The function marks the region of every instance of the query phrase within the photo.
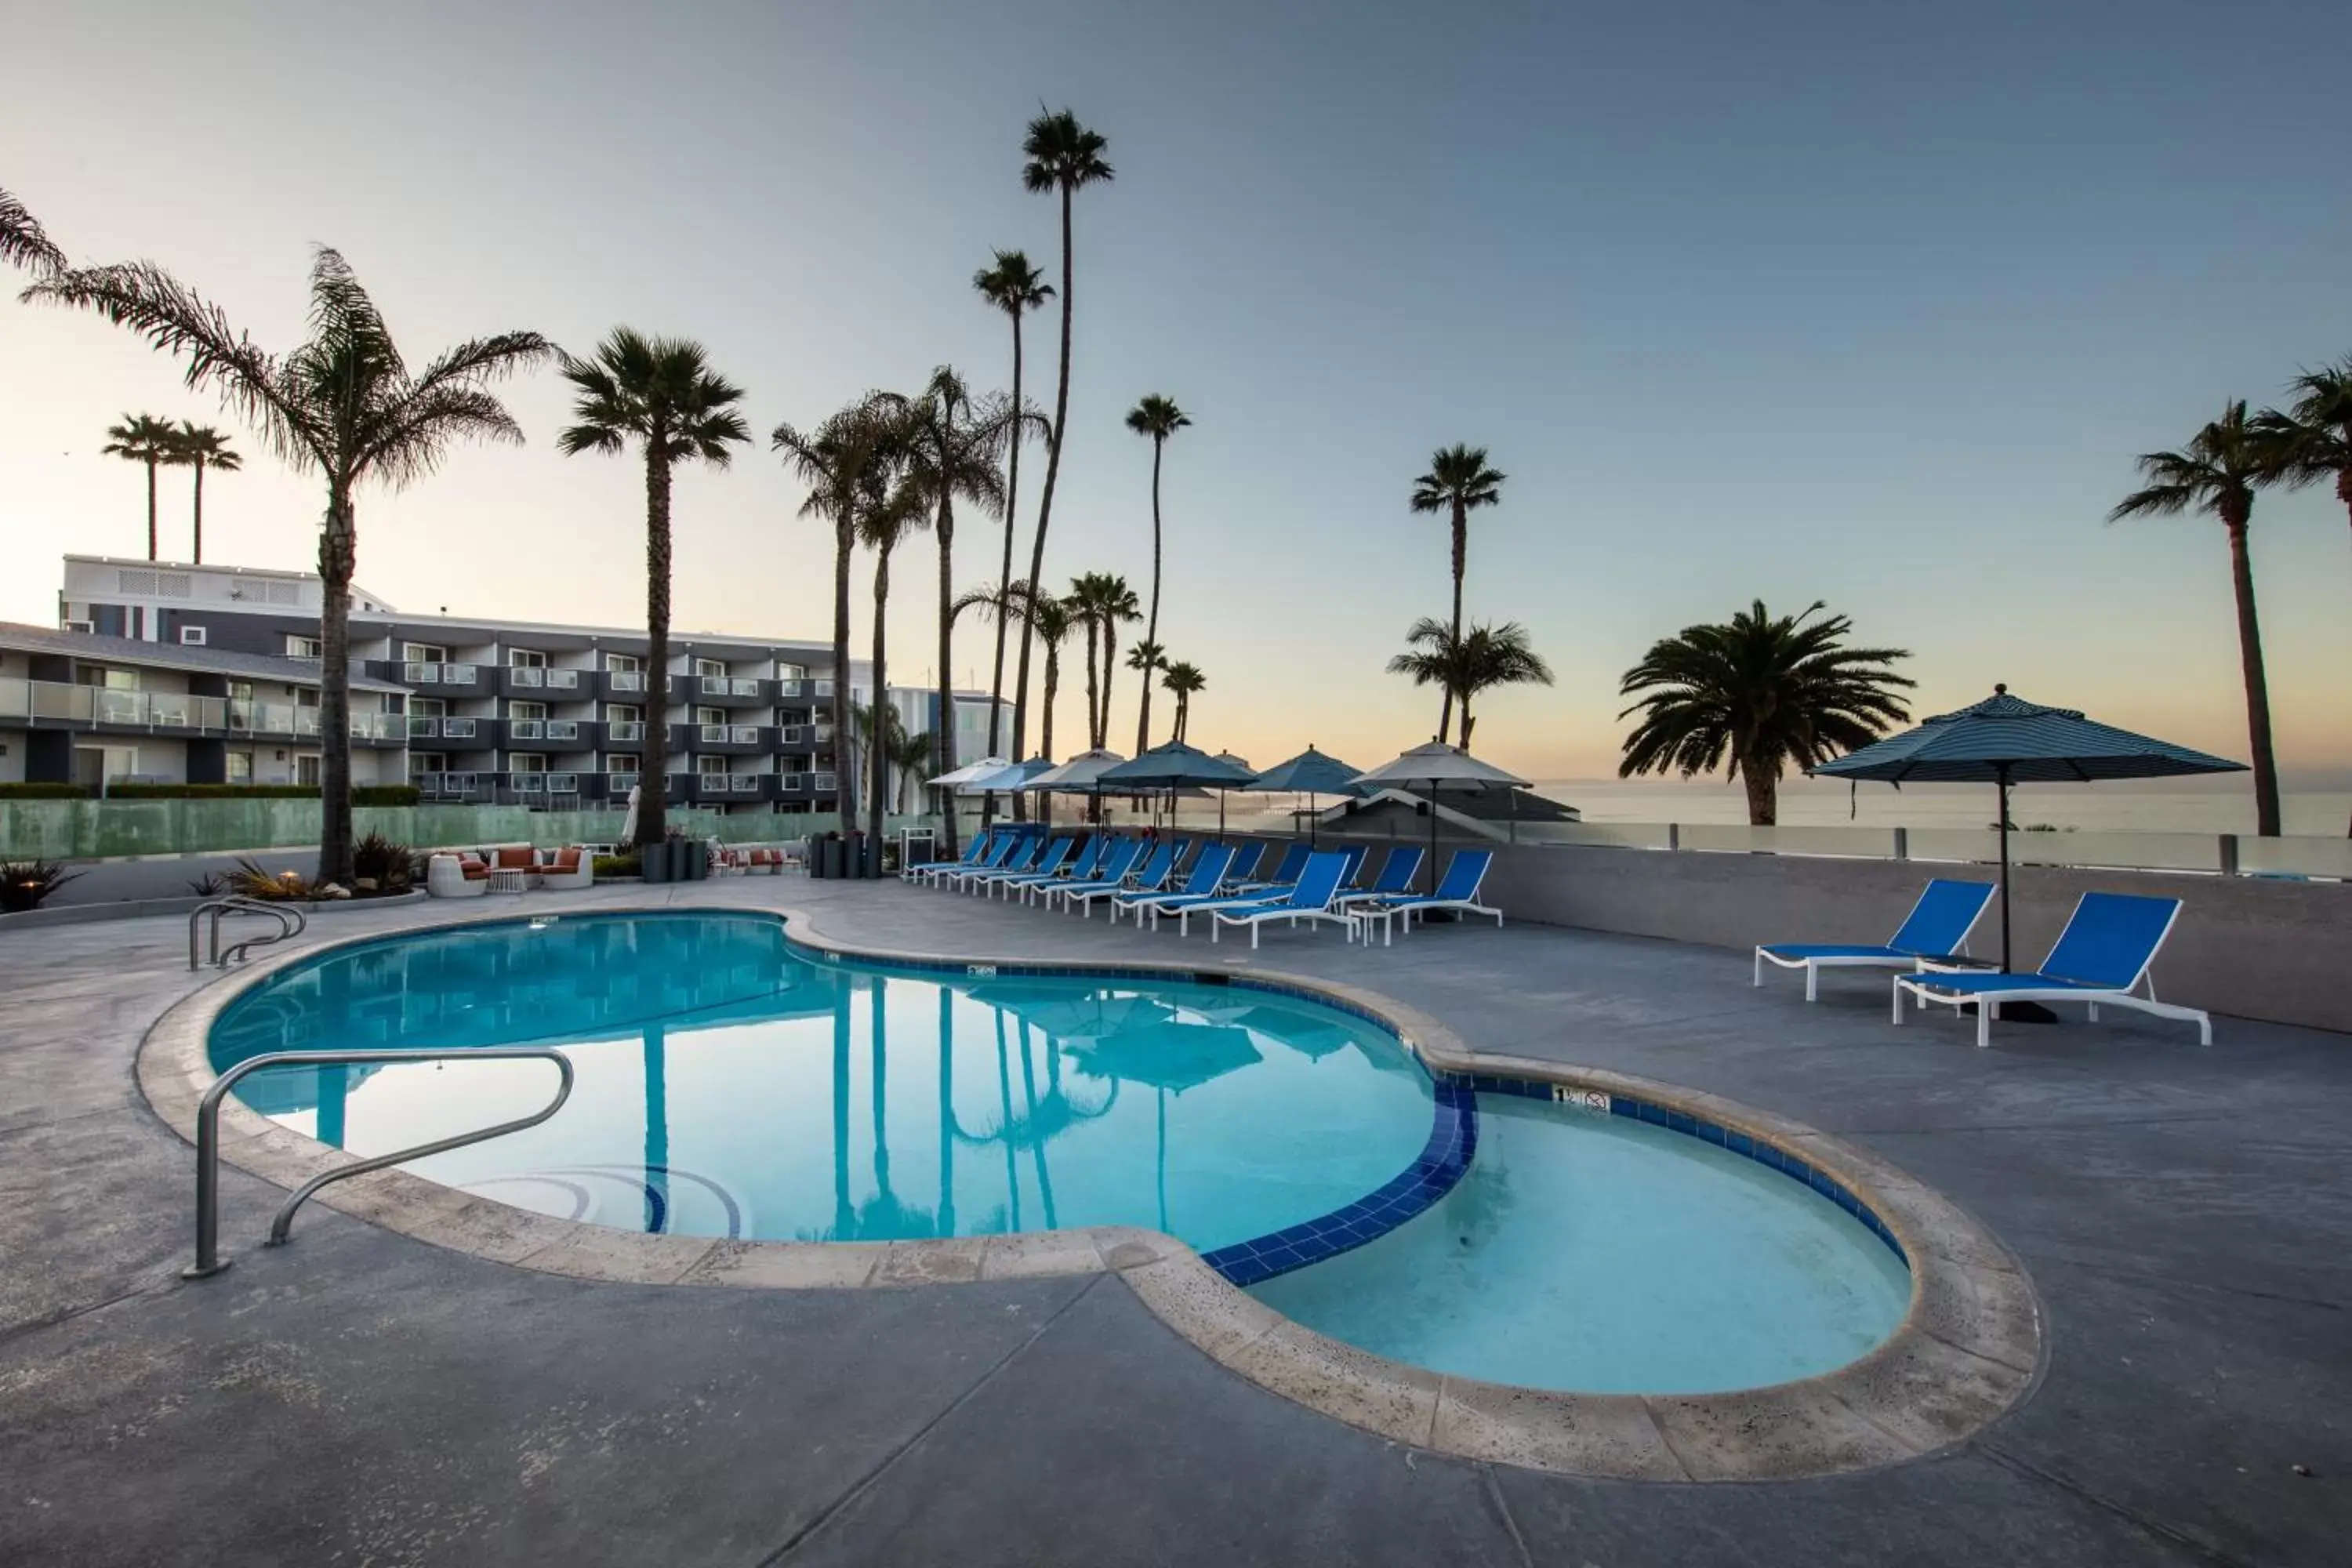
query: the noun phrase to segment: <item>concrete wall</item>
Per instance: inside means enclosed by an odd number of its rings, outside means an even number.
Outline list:
[[[1991,880],[1994,868],[1858,859],[1561,847],[1499,848],[1485,892],[1510,918],[1724,947],[1746,955],[1759,942],[1881,942],[1899,924],[1928,878],[1941,874]],[[2186,907],[2153,971],[2159,996],[2221,1014],[2352,1032],[2352,884],[2175,874],[2022,868],[2012,872],[2016,963],[2026,968],[2043,959],[2081,893],[2095,890],[2179,897]],[[1998,904],[1977,928],[1973,952],[1997,956],[2000,934]]]

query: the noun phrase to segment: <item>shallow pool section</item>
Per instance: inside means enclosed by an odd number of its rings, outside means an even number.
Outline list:
[[[1252,1287],[1252,1295],[1310,1328],[1384,1356],[1442,1372],[1500,1383],[1580,1392],[1695,1393],[1765,1385],[1824,1373],[1860,1357],[1893,1332],[1909,1304],[1910,1271],[1884,1240],[1835,1204],[1757,1161],[1664,1127],[1526,1098],[1478,1095],[1477,1154],[1465,1178],[1424,1213],[1360,1248]]]
[[[215,1068],[265,1051],[341,1047],[433,1048],[535,1043],[562,1047],[578,1069],[572,1100],[544,1125],[407,1166],[427,1178],[559,1217],[659,1232],[770,1239],[896,1240],[1125,1224],[1166,1230],[1204,1253],[1299,1227],[1382,1190],[1424,1153],[1438,1109],[1429,1079],[1391,1034],[1368,1020],[1300,998],[1229,985],[905,972],[811,960],[768,915],[655,914],[497,922],[349,947],[275,973],[224,1010],[210,1037]],[[546,1063],[458,1062],[257,1073],[239,1088],[246,1102],[293,1130],[364,1155],[529,1113],[546,1101],[553,1076]]]

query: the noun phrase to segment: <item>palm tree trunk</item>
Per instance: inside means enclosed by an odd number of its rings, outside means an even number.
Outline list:
[[[1060,675],[1058,647],[1049,645],[1044,663],[1040,754],[1048,758],[1054,755],[1054,711]],[[1039,821],[1050,820],[1050,796],[1041,794],[1039,797]]]
[[[1777,826],[1777,775],[1742,763],[1739,769],[1748,802],[1750,826]]]
[[[2232,580],[2242,651],[2258,823],[2257,833],[2263,837],[2275,837],[2281,833],[2281,811],[2264,666],[2248,539],[2248,519],[2225,517],[2231,551]]]
[[[669,759],[667,675],[669,654],[670,584],[672,564],[670,461],[665,443],[648,442],[646,449],[647,658],[644,686],[644,740],[639,775],[640,797],[635,842],[641,847],[659,846],[667,837],[667,786]]]
[[[1005,596],[1009,589],[1017,514],[1019,453],[1024,437],[1022,423],[1023,341],[1021,307],[1016,300],[1010,311],[1013,342],[1012,390],[1013,422],[1009,455],[1002,562],[1000,573],[990,710],[988,756],[1001,756],[1000,716],[1003,701],[1008,608]],[[996,796],[992,792],[982,796],[983,827],[993,820]],[[1021,761],[1016,738],[1016,750],[1012,761]],[[1025,698],[1026,676],[1023,677],[1023,694]]]
[[[935,521],[939,548],[938,692],[939,705],[933,750],[937,773],[944,773],[955,766],[956,724],[951,677],[951,652],[953,624],[952,537],[954,524],[951,498],[942,491]],[[943,796],[943,847],[949,859],[957,858],[955,800],[950,791]]]
[[[854,518],[845,515],[835,520],[836,551],[835,579],[834,674],[831,709],[837,813],[840,831],[846,834],[856,829],[857,802],[850,783],[849,754],[853,741],[850,709],[850,618],[852,555],[855,548]]]
[[[647,1230],[668,1229],[668,1164],[669,1131],[667,1114],[666,1027],[658,1024],[646,1026],[641,1035],[645,1103],[644,1126],[644,1163],[646,1170]]]
[[[152,457],[146,460],[147,480],[147,516],[148,558],[152,563],[160,560],[159,550],[157,508],[157,460]]]
[[[1103,632],[1104,646],[1103,659],[1103,689],[1101,705],[1101,733],[1097,742],[1097,747],[1108,746],[1108,727],[1112,709],[1117,652],[1117,621],[1107,616]]]
[[[1087,729],[1088,747],[1093,747],[1099,744],[1099,682],[1097,669],[1099,641],[1097,623],[1090,617],[1087,623],[1087,660],[1086,668],[1087,689]]]
[[[1452,612],[1449,651],[1460,649],[1462,636],[1462,601],[1466,563],[1466,506],[1457,495],[1453,503],[1451,520]],[[1437,739],[1441,744],[1446,742],[1455,696],[1449,685],[1445,689],[1442,705],[1440,728]],[[1466,749],[1467,738],[1465,731],[1461,744]]]
[[[877,552],[874,584],[875,620],[873,634],[871,708],[873,732],[867,750],[871,854],[878,858],[885,830],[889,766],[889,716],[886,679],[886,636],[885,615],[888,587],[889,552],[885,548]]]
[[[351,776],[349,605],[351,582],[355,569],[355,523],[347,480],[339,478],[332,485],[319,552],[322,586],[320,650],[321,843],[317,879],[350,888],[353,880]]]
[[[1147,621],[1146,644],[1158,647],[1157,627],[1160,599],[1162,563],[1162,537],[1160,477],[1165,438],[1155,437],[1152,480],[1153,545],[1151,594]],[[1152,698],[1152,670],[1142,671],[1136,754],[1139,756],[1149,748],[1150,718]]]
[[[1047,473],[1043,487],[1039,519],[1034,540],[1029,580],[1034,593],[1042,589],[1045,551],[1065,433],[1070,376],[1073,321],[1073,272],[1072,187],[1065,183],[1061,192],[1061,217],[1063,258],[1061,329],[1055,410],[1049,436]],[[1014,739],[1016,753],[1022,749],[1025,737],[1026,697],[1034,626],[1024,617],[1018,668]]]
[[[193,482],[192,563],[201,564],[203,539],[202,503],[205,461],[200,454],[192,458],[194,472]]]

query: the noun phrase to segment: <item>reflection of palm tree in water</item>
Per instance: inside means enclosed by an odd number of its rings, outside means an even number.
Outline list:
[[[863,1204],[854,1205],[850,1196],[848,1151],[850,1053],[849,999],[853,987],[845,986],[835,1014],[834,1104],[835,1213],[827,1240],[896,1240],[944,1234],[935,1215],[902,1205],[891,1189],[887,1127],[887,980],[877,975],[868,983],[871,1005],[869,1039],[875,1195]]]
[[[937,1210],[938,1234],[943,1237],[956,1235],[953,1193],[952,1026],[953,992],[944,985],[939,987],[938,1089],[940,1197]]]
[[[660,1228],[669,1212],[668,1139],[666,1085],[666,1035],[662,1026],[651,1023],[642,1031],[646,1107],[645,1142],[646,1230]]]
[[[1020,1230],[1019,1182],[1015,1151],[1024,1146],[1031,1152],[1046,1229],[1056,1227],[1057,1216],[1045,1146],[1049,1141],[1081,1122],[1103,1117],[1117,1104],[1118,1087],[1114,1080],[1099,1105],[1070,1099],[1061,1086],[1061,1047],[1052,1035],[1046,1033],[1046,1069],[1044,1093],[1039,1091],[1029,1023],[1020,1023],[1020,1064],[1024,1111],[1016,1114],[1012,1095],[1003,1009],[995,1007],[1002,1121],[994,1131],[973,1135],[956,1126],[954,1135],[974,1144],[1002,1143],[1005,1149],[1007,1185],[1012,1205],[1012,1229]]]

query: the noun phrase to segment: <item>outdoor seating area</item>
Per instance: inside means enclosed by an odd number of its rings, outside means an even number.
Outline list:
[[[1436,884],[1423,894],[1411,890],[1427,860],[1421,846],[1391,845],[1377,861],[1370,846],[1353,843],[1319,847],[1309,841],[1220,840],[1159,834],[1075,829],[1045,833],[1025,823],[992,828],[972,839],[961,858],[904,868],[899,876],[908,885],[960,891],[1090,918],[1097,904],[1107,906],[1113,925],[1126,913],[1157,930],[1162,916],[1174,917],[1180,936],[1192,934],[1192,916],[1202,915],[1213,942],[1225,928],[1248,929],[1255,949],[1265,926],[1338,925],[1351,943],[1379,927],[1385,945],[1433,913],[1478,914],[1503,924],[1501,910],[1479,902],[1479,891],[1494,858],[1491,851],[1465,848],[1453,854]]]
[[[583,889],[594,885],[593,851],[587,847],[574,846],[541,850],[527,845],[501,845],[484,847],[435,850],[427,858],[426,892],[435,899],[459,899],[500,894]]]

